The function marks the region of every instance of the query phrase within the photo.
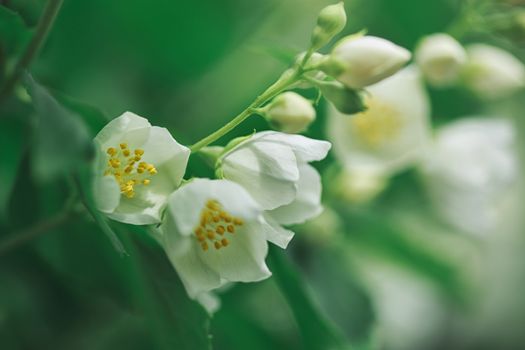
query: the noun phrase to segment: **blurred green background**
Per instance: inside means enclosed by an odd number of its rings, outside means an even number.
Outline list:
[[[331,210],[313,225],[295,228],[298,233],[287,252],[271,250],[274,277],[260,283],[238,284],[221,293],[222,307],[210,320],[199,305],[189,300],[162,250],[139,228],[111,223],[128,254],[121,256],[91,217],[80,208],[71,218],[59,216],[74,187],[65,176],[55,175],[42,180],[32,161],[46,128],[34,128],[34,107],[13,97],[0,106],[0,164],[0,240],[21,232],[50,217],[64,221],[26,244],[0,254],[0,349],[209,349],[300,349],[520,349],[525,343],[525,321],[523,239],[518,234],[510,239],[492,239],[488,244],[457,234],[434,217],[415,174],[409,171],[394,178],[388,191],[372,204],[350,207],[334,201],[339,220]],[[180,143],[191,144],[229,121],[284,70],[295,55],[306,47],[319,10],[332,2],[308,0],[230,0],[172,1],[166,0],[90,1],[66,0],[46,43],[30,70],[34,78],[69,110],[81,115],[93,137],[106,121],[128,110],[148,118],[152,124],[166,126]],[[456,0],[345,0],[349,23],[341,36],[365,29],[411,50],[423,35],[445,30],[459,15],[464,1]],[[487,107],[462,90],[431,91],[435,126],[465,114],[504,110],[522,126],[523,95]],[[20,15],[21,20],[0,25],[0,65],[11,67],[24,46],[39,17],[46,2],[39,0],[4,0],[1,5]],[[505,37],[490,35],[474,28],[463,40],[513,44]],[[229,138],[268,128],[264,121],[254,117],[233,132]],[[214,175],[202,159],[193,156],[186,177]],[[317,122],[305,135],[324,139],[324,101],[320,103]],[[317,166],[327,174],[332,170],[332,157]],[[521,222],[512,222],[512,230],[521,231]],[[519,56],[522,48],[509,46]],[[67,139],[56,149],[68,148]]]

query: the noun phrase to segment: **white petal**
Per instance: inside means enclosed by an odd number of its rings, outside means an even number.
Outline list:
[[[119,186],[117,182],[113,176],[96,176],[93,191],[95,202],[97,209],[105,213],[111,213],[119,204],[121,195]]]
[[[266,131],[255,134],[254,137],[260,140],[275,142],[281,144],[291,147],[295,154],[298,162],[305,162],[318,161],[324,159],[331,147],[330,142],[326,141],[313,139],[300,135],[294,135],[271,131]]]
[[[161,220],[161,213],[167,202],[167,196],[163,194],[158,194],[148,191],[141,195],[137,195],[131,199],[121,195],[119,206],[111,213],[107,214],[111,219],[125,223],[136,225],[146,225],[159,223]]]
[[[286,248],[288,244],[292,239],[294,235],[294,232],[286,229],[281,226],[269,215],[265,214],[263,219],[262,226],[264,230],[267,240],[276,245],[284,249]]]
[[[287,225],[302,223],[307,220],[315,217],[322,212],[322,207],[320,202],[322,189],[320,176],[316,169],[306,163],[299,167],[300,173],[300,178],[297,184],[297,195],[294,201],[287,205],[272,210],[269,214],[280,224]]]
[[[114,147],[120,143],[122,139],[127,133],[138,132],[142,134],[144,140],[146,139],[151,125],[148,120],[131,112],[125,112],[124,114],[114,119],[109,123],[99,132],[95,138],[95,142],[104,150],[110,147]]]
[[[295,183],[298,178],[298,170],[295,179],[292,172],[281,172],[285,177],[281,177],[277,171],[278,168],[274,168],[275,162],[266,157],[259,157],[256,149],[249,147],[241,147],[226,156],[223,161],[222,166],[224,177],[243,186],[260,205],[264,209],[272,209],[282,205],[290,203],[294,198],[296,194]],[[290,157],[294,157],[291,152],[282,148],[281,150],[285,150],[281,159],[287,159],[286,164],[291,168],[297,169],[297,162],[293,163]]]
[[[210,315],[211,315],[218,311],[221,305],[221,302],[219,298],[214,293],[208,292],[210,293],[201,293],[195,297],[196,301],[203,306],[208,313]]]
[[[163,238],[164,248],[171,262],[176,270],[188,293],[191,298],[196,298],[202,293],[218,288],[222,285],[219,274],[208,267],[201,259],[198,253],[200,248],[194,239],[178,234],[176,225],[164,224],[161,228],[163,232]]]
[[[223,278],[231,282],[250,282],[259,281],[270,276],[271,273],[265,263],[268,248],[265,235],[260,223],[252,221],[248,221],[238,228],[234,235],[229,237],[229,245],[220,249],[211,248],[207,251],[203,251],[199,248],[199,255],[204,262],[212,269]]]
[[[184,174],[190,153],[190,150],[186,147],[178,143],[172,136],[166,128],[163,128],[154,126],[151,127],[149,137],[147,141],[142,147],[144,151],[143,161],[150,163],[157,167],[169,163],[169,167],[167,168],[174,183],[179,184]]]

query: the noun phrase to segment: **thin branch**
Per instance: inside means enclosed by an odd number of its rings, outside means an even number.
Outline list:
[[[60,9],[63,2],[63,0],[49,0],[37,25],[34,36],[32,38],[25,51],[20,58],[10,76],[6,80],[0,92],[0,103],[7,97],[8,97],[12,90],[20,79],[23,73],[29,66],[38,53],[45,41]]]
[[[8,238],[0,242],[0,257],[21,246],[31,241],[35,238],[46,232],[56,228],[67,222],[72,216],[72,211],[61,211],[59,214],[42,221],[35,225],[29,228],[15,232],[9,235]]]

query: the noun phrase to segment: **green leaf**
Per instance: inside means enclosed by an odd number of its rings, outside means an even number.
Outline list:
[[[29,93],[32,98],[37,117],[35,128],[35,144],[32,161],[34,170],[37,180],[46,181],[57,176],[66,174],[92,158],[93,154],[93,144],[86,126],[78,115],[60,105],[47,90],[34,81],[31,76],[27,75],[25,81]]]
[[[18,14],[0,5],[0,60],[1,56],[5,55],[8,57],[19,52],[22,47],[28,42],[31,36],[31,31],[27,28]]]
[[[57,91],[52,91],[53,95],[61,105],[80,116],[88,128],[90,133],[93,137],[111,120],[106,115],[97,108],[83,102],[79,101],[74,98],[61,93]]]
[[[279,286],[291,309],[300,330],[303,341],[303,349],[312,350],[321,350],[350,349],[343,337],[331,322],[320,312],[319,308],[315,305],[307,291],[308,288],[300,277],[299,272],[283,253],[274,247],[270,247],[268,260],[268,264],[273,274],[273,277]]]
[[[159,248],[157,243],[148,237],[145,227],[126,225],[120,225],[129,231],[122,235],[127,240],[126,244],[129,248],[130,254],[128,258],[132,264],[136,284],[133,289],[137,307],[143,311],[148,325],[158,344],[158,348],[167,350],[176,349],[209,349],[211,339],[208,333],[210,319],[208,315],[200,305],[189,299],[184,288],[175,271],[163,251]],[[137,236],[141,239],[133,239]]]
[[[435,285],[448,295],[451,299],[460,302],[465,302],[466,293],[467,291],[460,272],[454,265],[445,258],[433,253],[427,248],[409,239],[384,216],[380,221],[374,215],[366,215],[352,216],[347,212],[346,218],[352,218],[345,224],[350,233],[344,237],[349,250],[353,250],[382,257],[407,268],[434,281]]]
[[[6,213],[9,200],[16,181],[18,171],[23,155],[24,135],[24,131],[22,123],[10,120],[2,121],[0,129],[0,213],[0,220],[6,219]]]

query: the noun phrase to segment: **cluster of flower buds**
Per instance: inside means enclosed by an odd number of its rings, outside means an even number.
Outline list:
[[[334,105],[336,109],[345,114],[353,114],[363,111],[367,108],[363,96],[363,89],[380,81],[396,73],[410,60],[411,56],[409,51],[385,39],[373,36],[369,36],[361,32],[343,37],[336,43],[328,54],[323,55],[315,51],[325,46],[341,32],[346,23],[346,15],[343,2],[325,7],[319,14],[317,24],[312,33],[310,50],[299,55],[296,60],[295,66],[301,66],[304,71],[303,80],[296,87],[303,88],[316,87],[324,97]],[[260,111],[270,122],[278,130],[286,132],[303,132],[315,118],[309,102],[295,94],[285,93],[275,98],[265,109]]]
[[[461,82],[468,88],[481,97],[491,99],[502,97],[508,95],[525,86],[525,66],[509,52],[494,46],[483,44],[471,44],[465,48],[456,40],[448,34],[438,33],[426,37],[422,40],[416,49],[415,55],[417,63],[429,84],[438,87],[447,87]]]

